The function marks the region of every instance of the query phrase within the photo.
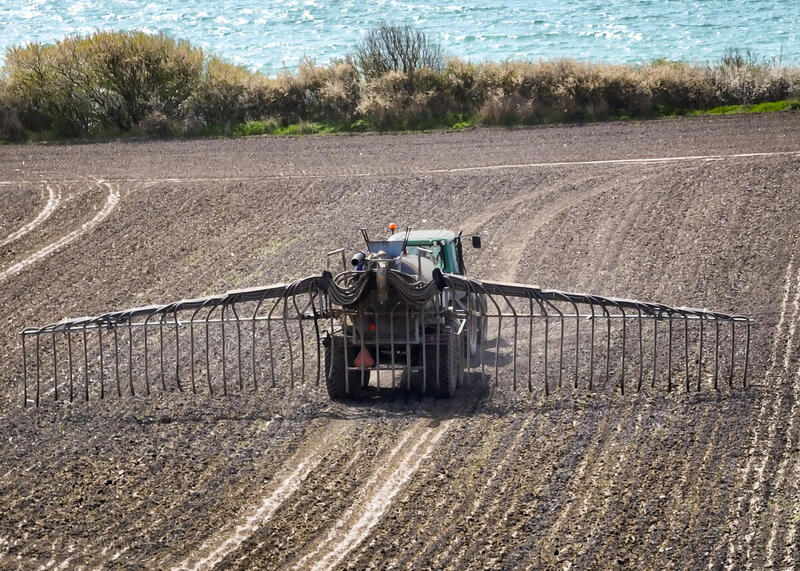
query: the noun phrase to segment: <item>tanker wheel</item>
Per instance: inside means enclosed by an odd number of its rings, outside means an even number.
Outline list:
[[[457,385],[459,376],[458,371],[460,359],[458,353],[458,348],[463,346],[463,339],[459,336],[453,344],[438,344],[438,362],[437,358],[437,345],[425,345],[425,352],[426,361],[425,365],[426,375],[423,393],[427,396],[431,396],[439,398],[449,398],[454,395]],[[418,382],[421,389],[423,381],[421,373]],[[438,383],[437,380],[437,369],[438,371]]]
[[[357,371],[347,371],[343,357],[344,347],[344,339],[340,336],[329,337],[324,341],[325,351],[324,365],[325,369],[326,386],[329,397],[333,400],[341,400],[357,398],[361,393],[361,373]],[[347,363],[353,363],[357,355],[357,348],[348,343],[347,350]]]

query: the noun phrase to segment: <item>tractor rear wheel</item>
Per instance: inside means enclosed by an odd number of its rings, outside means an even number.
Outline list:
[[[480,349],[480,344],[485,341],[487,329],[487,321],[485,317],[487,312],[487,304],[485,296],[479,295],[473,295],[473,313],[468,318],[467,324],[468,354],[470,358],[474,358],[478,356]]]
[[[438,361],[437,357],[437,345],[425,345],[425,370],[426,374],[423,393],[427,396],[433,396],[439,398],[449,398],[454,395],[458,381],[460,360],[458,352],[463,343],[462,337],[456,337],[454,344],[438,344]],[[422,389],[423,380],[420,374],[419,384]]]
[[[344,356],[344,338],[340,336],[334,336],[326,339],[324,343],[325,349],[325,356],[324,361],[327,393],[332,400],[341,400],[360,397],[361,391],[361,371],[347,371]],[[352,364],[357,355],[357,348],[348,343],[347,350],[347,364]]]
[[[478,355],[481,335],[480,329],[482,320],[481,317],[474,315],[470,315],[467,320],[468,350],[470,358]]]

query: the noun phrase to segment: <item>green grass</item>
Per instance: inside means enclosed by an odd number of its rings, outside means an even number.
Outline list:
[[[479,115],[453,114],[438,118],[429,118],[411,123],[377,126],[365,118],[346,123],[302,122],[282,126],[274,120],[250,121],[230,126],[220,125],[208,126],[194,133],[175,132],[170,138],[220,137],[283,136],[321,135],[339,133],[385,132],[389,133],[410,132],[422,132],[440,130],[460,130],[484,126],[501,126],[514,127],[516,123],[497,125],[482,121]],[[726,105],[704,110],[676,109],[660,106],[647,116],[612,115],[607,119],[612,121],[666,117],[716,115],[744,113],[766,113],[793,110],[800,110],[800,100],[783,100],[758,104]],[[68,137],[54,131],[28,132],[25,141],[32,143],[100,142],[117,139],[154,138],[137,127],[127,133],[116,129],[79,137]],[[560,115],[552,115],[543,121],[547,124],[571,123],[599,120],[589,116],[569,118]],[[7,143],[0,139],[0,145]]]
[[[791,99],[755,104],[740,104],[719,106],[709,109],[702,110],[680,109],[675,109],[664,106],[659,106],[656,110],[655,115],[659,117],[692,116],[715,115],[723,115],[745,113],[761,113],[778,112],[792,110],[800,110],[800,100]]]
[[[720,115],[718,114],[754,113],[760,113],[777,112],[789,110],[795,110],[800,109],[800,101],[792,100],[783,100],[772,102],[766,102],[758,104],[747,104],[719,106],[698,114]]]
[[[702,114],[712,115],[729,114],[740,113],[744,111],[745,107],[744,105],[728,105],[724,106],[719,106],[706,111]]]
[[[275,122],[276,121],[249,121],[245,123],[234,125],[230,131],[230,135],[237,137],[241,137],[265,135],[283,135],[293,136],[309,134],[327,134],[347,130],[343,125],[313,122],[303,122],[282,126]]]
[[[751,106],[747,111],[749,113],[774,112],[800,108],[800,102],[796,101],[782,100],[784,101],[771,102],[767,102]]]
[[[204,130],[202,134],[208,136],[219,136],[230,135],[237,137],[259,136],[263,135],[296,136],[310,134],[348,133],[365,132],[401,132],[410,131],[414,132],[447,129],[460,130],[480,126],[481,122],[479,115],[470,115],[456,114],[438,118],[426,119],[412,123],[384,126],[376,126],[365,119],[359,119],[348,124],[344,123],[302,122],[282,126],[274,121],[249,121],[245,123],[235,125],[228,130],[210,129]]]

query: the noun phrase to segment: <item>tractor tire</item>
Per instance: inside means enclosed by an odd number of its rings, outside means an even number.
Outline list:
[[[334,336],[326,339],[324,343],[325,350],[324,367],[327,391],[330,399],[337,400],[355,399],[361,395],[361,373],[357,371],[347,371],[343,357],[344,339],[340,336]],[[352,363],[357,355],[357,348],[348,344],[347,348],[348,352],[347,362]]]
[[[467,324],[467,333],[468,355],[471,360],[477,357],[480,351],[480,344],[485,341],[487,330],[487,320],[485,317],[487,310],[487,304],[485,296],[481,295],[475,295],[473,301],[473,307],[479,310],[479,315],[474,315],[470,316]]]
[[[453,345],[447,344],[439,344],[438,361],[437,360],[437,345],[425,345],[425,353],[426,361],[425,365],[426,375],[423,394],[439,398],[449,398],[454,395],[458,382],[459,372],[458,368],[460,360],[457,353],[459,347],[463,347],[463,340],[459,337]],[[420,373],[418,382],[420,388],[423,388],[423,379]],[[437,369],[438,371],[438,385],[437,382]]]
[[[469,356],[473,357],[477,356],[480,349],[480,324],[483,320],[480,316],[470,315],[467,322],[467,340]]]

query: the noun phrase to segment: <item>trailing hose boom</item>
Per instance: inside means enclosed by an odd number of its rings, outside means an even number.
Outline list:
[[[266,387],[324,385],[330,398],[340,400],[379,394],[383,389],[403,389],[428,396],[451,397],[462,382],[480,382],[549,393],[557,388],[600,390],[612,386],[621,392],[651,388],[695,390],[747,387],[752,320],[744,316],[589,294],[543,289],[536,286],[474,279],[466,276],[462,235],[443,230],[407,230],[374,241],[362,230],[366,249],[356,252],[347,263],[343,248],[329,253],[329,261],[341,253],[342,270],[334,275],[330,270],[286,284],[231,291],[224,294],[71,319],[22,330],[23,401],[38,406],[43,399],[93,400],[102,398],[184,392],[218,394],[261,390]],[[472,247],[481,248],[481,238],[473,235]]]

